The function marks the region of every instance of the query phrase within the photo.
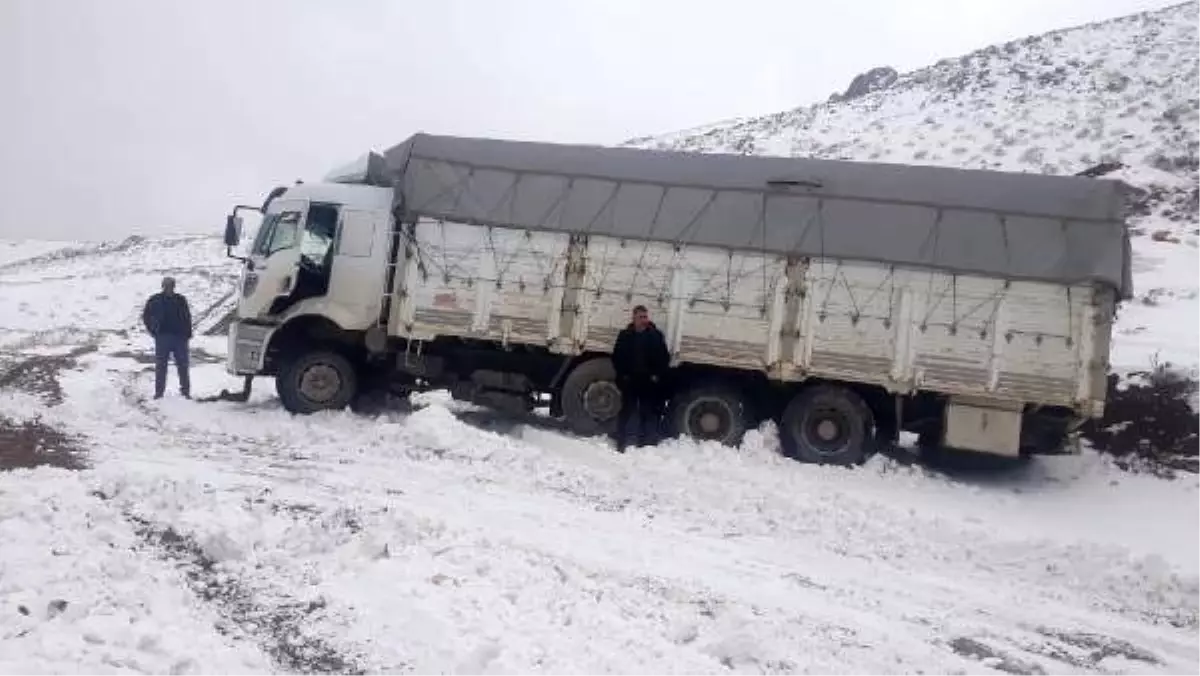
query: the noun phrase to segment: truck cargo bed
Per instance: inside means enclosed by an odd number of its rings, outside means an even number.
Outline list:
[[[397,337],[419,340],[453,336],[540,347],[563,355],[609,351],[632,306],[643,303],[666,337],[676,363],[759,371],[776,380],[793,381],[812,377],[875,384],[894,392],[931,391],[995,400],[1070,407],[1087,413],[1102,400],[1114,291],[1106,286],[1014,281],[909,267],[814,257],[788,258],[782,255],[507,228],[420,221],[412,231],[411,258],[401,281],[403,302],[395,304],[389,324]]]

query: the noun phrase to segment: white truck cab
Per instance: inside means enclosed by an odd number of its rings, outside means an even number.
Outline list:
[[[230,357],[226,369],[237,375],[261,374],[266,368],[266,347],[276,329],[296,318],[308,316],[332,322],[343,331],[364,331],[376,321],[380,313],[391,222],[390,210],[393,191],[383,187],[329,183],[301,183],[273,192],[262,209],[262,221],[244,258],[234,330],[230,331]],[[227,227],[226,244],[237,246],[243,221],[235,212]]]

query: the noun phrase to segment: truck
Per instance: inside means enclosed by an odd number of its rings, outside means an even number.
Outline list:
[[[369,393],[446,389],[457,399],[520,414],[542,407],[580,436],[611,433],[622,402],[609,355],[634,306],[645,306],[668,342],[672,368],[663,418],[667,433],[736,445],[747,430],[773,419],[785,453],[801,461],[851,466],[910,432],[923,448],[1015,457],[1074,452],[1077,428],[1104,412],[1111,335],[1117,304],[1131,296],[1129,233],[1124,219],[1125,185],[1114,180],[831,160],[679,152],[416,134],[386,151],[368,153],[352,171],[273,189],[261,206],[238,205],[226,218],[225,245],[243,265],[236,316],[229,329],[227,371],[246,379],[270,375],[285,409],[297,414],[345,408]],[[261,212],[261,224],[247,251],[241,247],[246,211]]]

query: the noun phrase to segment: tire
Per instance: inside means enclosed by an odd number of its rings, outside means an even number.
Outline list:
[[[667,412],[672,435],[684,435],[700,441],[715,441],[728,446],[736,446],[740,444],[748,428],[750,418],[748,405],[744,397],[738,390],[718,385],[701,385],[687,388],[672,398]]]
[[[781,441],[786,455],[802,462],[848,466],[861,464],[875,452],[875,426],[873,414],[862,398],[850,389],[838,386],[820,385],[803,390],[790,401],[783,414],[780,427]]]
[[[611,433],[615,428],[621,405],[621,396],[616,384],[615,372],[611,360],[607,358],[596,358],[584,362],[573,368],[564,380],[561,390],[561,403],[564,416],[570,429],[579,435],[590,436]]]
[[[341,410],[346,408],[354,398],[358,389],[358,380],[353,364],[345,357],[333,351],[318,351],[305,354],[284,364],[276,380],[276,387],[285,409],[294,414],[309,414],[324,410]]]

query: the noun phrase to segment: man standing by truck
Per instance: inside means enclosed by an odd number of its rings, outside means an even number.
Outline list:
[[[632,310],[632,322],[619,333],[613,348],[612,359],[617,381],[622,397],[616,434],[617,452],[624,452],[627,444],[628,424],[636,411],[637,417],[637,444],[650,445],[657,442],[662,402],[667,394],[665,387],[670,363],[670,354],[663,335],[651,321],[646,306],[638,305]]]
[[[161,292],[151,296],[145,305],[142,317],[144,326],[155,342],[155,399],[161,399],[165,391],[168,362],[172,357],[177,367],[180,391],[185,398],[190,398],[189,357],[189,342],[192,335],[192,323],[189,305],[185,297],[175,292],[175,279],[166,276],[162,281]]]

